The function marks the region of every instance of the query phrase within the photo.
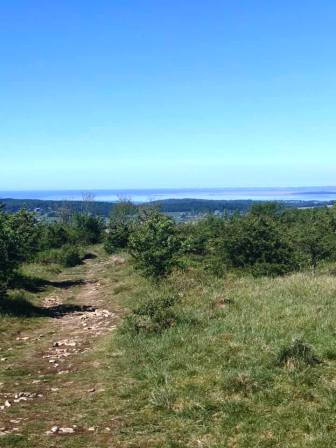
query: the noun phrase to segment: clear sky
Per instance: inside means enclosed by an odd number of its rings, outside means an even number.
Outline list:
[[[336,1],[319,0],[95,0],[2,0],[0,12],[0,190],[23,189],[197,187],[336,185]]]

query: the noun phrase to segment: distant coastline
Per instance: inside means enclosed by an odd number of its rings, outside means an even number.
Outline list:
[[[114,202],[120,198],[128,198],[137,203],[159,200],[174,199],[187,199],[226,200],[266,200],[293,201],[307,200],[308,197],[310,201],[329,201],[336,200],[336,187],[329,186],[319,187],[307,186],[309,187],[267,188],[260,187],[252,188],[247,188],[243,187],[239,188],[228,187],[224,188],[181,188],[133,189],[79,190],[11,191],[0,191],[0,198],[22,199],[76,201],[82,200],[84,193],[90,192],[96,201],[107,202]]]

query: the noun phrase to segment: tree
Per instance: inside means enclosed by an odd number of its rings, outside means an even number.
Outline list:
[[[5,292],[9,283],[13,278],[16,270],[20,264],[33,258],[40,248],[41,225],[37,220],[35,214],[25,210],[21,210],[13,214],[8,214],[0,210],[0,295]]]
[[[274,215],[272,209],[262,210],[259,214],[257,209],[245,216],[234,216],[228,222],[221,238],[217,241],[216,250],[216,256],[220,255],[223,264],[236,268],[241,268],[249,270],[254,275],[282,275],[298,268],[298,264],[294,248],[282,228],[279,221]]]
[[[325,259],[331,258],[336,252],[336,237],[334,227],[333,217],[327,209],[317,210],[319,209],[313,209],[307,210],[301,216],[304,218],[297,222],[293,230],[295,239],[301,252],[308,258],[308,261],[313,271],[316,271],[319,262]]]
[[[60,248],[69,242],[70,238],[69,231],[69,226],[61,223],[53,223],[49,224],[44,224],[43,229],[41,243],[41,249],[44,250],[52,249],[56,248]]]
[[[105,227],[103,219],[99,217],[88,214],[82,213],[77,213],[73,215],[71,226],[71,235],[73,242],[77,243],[90,244],[94,244],[98,243],[102,240]]]
[[[173,220],[155,210],[144,210],[141,215],[139,222],[135,229],[130,236],[129,241],[130,254],[135,258],[135,266],[146,276],[158,279],[159,278],[165,276],[171,272],[173,268],[179,265],[178,257],[181,244],[177,234],[176,225]]]
[[[111,214],[108,226],[106,239],[104,247],[107,253],[111,254],[112,253],[119,249],[125,248],[127,247],[129,238],[137,211],[137,207],[128,199],[120,199],[118,203],[114,205]]]
[[[16,263],[13,263],[10,259],[10,253],[13,246],[13,235],[9,231],[6,220],[6,215],[2,212],[0,212],[0,299],[6,290],[9,279],[11,274],[13,270],[16,266]]]
[[[222,232],[225,221],[224,219],[209,214],[207,217],[196,222],[188,223],[179,226],[179,230],[183,241],[183,251],[187,254],[202,255],[202,256],[206,255],[213,239],[219,236]]]
[[[11,259],[20,262],[29,261],[37,253],[40,248],[41,235],[42,231],[42,226],[38,221],[35,214],[24,209],[23,209],[18,212],[13,214],[7,214],[6,217],[7,225],[12,235],[13,241],[11,254]]]

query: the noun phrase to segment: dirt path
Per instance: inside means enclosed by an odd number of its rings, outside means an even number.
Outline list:
[[[94,350],[99,339],[115,330],[120,317],[120,310],[114,309],[106,294],[106,271],[125,262],[119,256],[101,260],[99,258],[87,260],[78,280],[78,271],[68,274],[71,279],[58,282],[65,287],[57,289],[43,301],[43,311],[47,317],[43,319],[43,324],[33,331],[22,331],[16,337],[14,350],[18,352],[8,363],[4,360],[9,379],[8,384],[0,383],[0,436],[17,435],[29,427],[30,423],[36,423],[36,419],[44,419],[42,409],[47,407],[44,401],[52,401],[64,396],[68,389],[73,387],[72,375],[76,373],[76,384],[74,388],[81,393],[93,394],[96,390],[94,385],[88,390],[86,382],[81,385],[78,379],[81,370],[86,369],[84,358],[89,352]],[[79,429],[74,425],[64,427],[54,425],[46,428],[45,434],[71,434]],[[25,375],[18,375],[19,370],[25,370]],[[43,420],[39,426],[43,427]],[[85,428],[89,431],[93,428]]]

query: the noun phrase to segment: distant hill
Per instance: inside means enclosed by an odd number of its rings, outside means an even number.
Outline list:
[[[95,201],[91,202],[75,201],[41,200],[35,199],[17,199],[5,198],[0,200],[0,203],[3,203],[5,211],[10,212],[15,212],[23,208],[32,211],[38,211],[39,213],[50,217],[57,216],[58,212],[65,208],[74,212],[79,212],[88,211],[93,214],[105,217],[108,217],[116,203]],[[253,204],[260,203],[266,201],[242,200],[215,200],[186,198],[184,199],[168,199],[157,201],[148,202],[147,205],[159,205],[162,212],[167,213],[177,213],[202,214],[218,212],[222,213],[226,212],[230,213],[237,212],[243,213],[249,210]],[[294,200],[292,201],[277,201],[285,207],[291,208],[318,207],[334,205],[335,201],[311,201],[313,200],[301,201]]]

